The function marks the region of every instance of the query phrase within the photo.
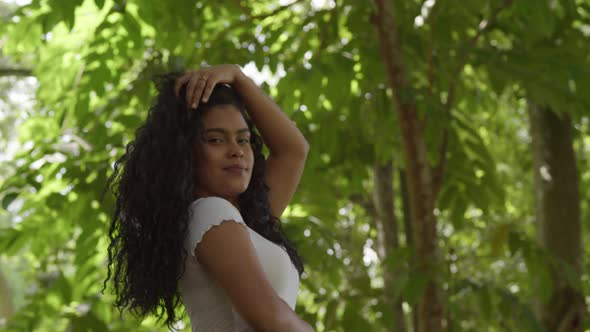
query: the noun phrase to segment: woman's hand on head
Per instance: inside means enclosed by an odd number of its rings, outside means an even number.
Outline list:
[[[233,84],[239,76],[243,74],[239,66],[232,64],[225,64],[216,66],[202,68],[198,70],[190,71],[175,80],[175,93],[178,98],[182,84],[187,84],[186,93],[186,100],[188,107],[197,108],[201,102],[207,102],[208,99],[215,85],[219,83],[224,84]]]

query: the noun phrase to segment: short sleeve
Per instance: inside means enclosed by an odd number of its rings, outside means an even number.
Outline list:
[[[189,231],[188,238],[189,242],[190,254],[195,257],[194,251],[198,243],[200,243],[205,233],[214,226],[219,226],[224,220],[232,220],[245,226],[246,226],[240,213],[230,202],[223,198],[212,196],[198,199],[190,205],[191,215],[189,222]]]

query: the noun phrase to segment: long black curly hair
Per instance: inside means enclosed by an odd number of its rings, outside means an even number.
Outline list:
[[[242,99],[229,85],[217,84],[211,94],[208,102],[200,105],[196,112],[185,104],[186,84],[182,87],[178,99],[174,92],[175,79],[181,76],[183,72],[170,72],[155,76],[154,81],[159,92],[155,102],[151,105],[145,122],[135,133],[135,140],[127,144],[125,154],[115,162],[113,174],[109,177],[101,199],[109,188],[115,196],[115,209],[112,215],[109,232],[108,261],[108,273],[103,285],[102,294],[111,275],[111,265],[114,265],[113,283],[116,295],[115,305],[121,314],[126,307],[140,319],[152,312],[157,318],[159,323],[167,311],[167,318],[164,323],[171,329],[176,321],[175,309],[181,300],[177,285],[185,270],[184,262],[188,254],[183,245],[189,222],[189,206],[192,202],[195,184],[194,171],[199,160],[195,160],[194,149],[202,132],[201,113],[206,110],[217,105],[235,105],[243,116],[251,132],[251,144],[254,156],[252,175],[247,190],[238,197],[241,215],[248,226],[266,239],[285,247],[300,276],[304,270],[302,260],[296,249],[288,240],[282,229],[280,220],[271,214],[269,204],[269,188],[264,181],[266,161],[263,152],[263,140],[256,131],[253,122],[246,112]]]

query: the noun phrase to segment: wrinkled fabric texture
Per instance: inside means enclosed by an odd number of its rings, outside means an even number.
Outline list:
[[[188,229],[188,233],[183,245],[189,254],[185,262],[186,271],[179,281],[180,294],[190,320],[192,332],[254,332],[255,330],[242,318],[221,286],[197,260],[194,254],[194,250],[207,231],[225,221],[241,223],[247,229],[259,260],[267,278],[278,295],[294,310],[300,282],[298,271],[292,263],[284,247],[276,244],[260,235],[246,225],[239,211],[228,201],[220,197],[207,197],[198,199],[189,206],[191,213]]]

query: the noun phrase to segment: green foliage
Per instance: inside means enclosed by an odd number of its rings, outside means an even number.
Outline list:
[[[479,331],[482,325],[490,331],[543,331],[529,306],[533,299],[547,300],[553,287],[548,268],[558,266],[572,285],[590,295],[588,276],[580,282],[573,269],[534,245],[532,166],[523,97],[525,93],[561,112],[573,114],[577,122],[576,143],[582,189],[590,185],[588,98],[588,39],[579,22],[588,22],[588,9],[584,2],[565,1],[554,4],[517,1],[501,10],[497,1],[394,1],[394,15],[411,88],[402,94],[416,103],[426,124],[424,131],[430,165],[440,162],[440,144],[444,131],[448,137],[445,171],[437,209],[443,265],[430,275],[415,269],[410,239],[400,235],[401,247],[384,258],[369,262],[364,251],[377,250],[374,216],[364,203],[372,200],[371,164],[389,161],[401,169],[405,167],[393,96],[387,80],[375,30],[368,20],[374,7],[358,1],[337,0],[319,8],[306,0],[282,6],[271,0],[217,2],[120,0],[54,1],[34,1],[5,17],[19,17],[0,26],[3,54],[30,68],[39,83],[34,110],[19,109],[27,117],[16,133],[25,146],[6,167],[13,171],[0,179],[2,206],[14,221],[0,231],[0,252],[9,257],[25,256],[28,273],[22,277],[33,290],[22,294],[26,302],[7,323],[6,331],[42,331],[50,329],[80,331],[154,331],[156,324],[151,318],[139,323],[132,317],[120,316],[112,306],[113,296],[99,294],[106,271],[106,231],[113,202],[110,196],[101,204],[97,201],[114,162],[145,118],[155,91],[150,81],[154,74],[181,68],[197,68],[203,64],[235,63],[269,69],[275,76],[285,70],[276,86],[264,86],[310,142],[311,150],[301,184],[283,220],[287,233],[302,253],[306,266],[296,312],[320,331],[389,331],[394,321],[387,298],[401,299],[407,306],[415,305],[431,277],[442,280],[452,330]],[[589,191],[582,191],[584,221],[589,219]],[[395,289],[383,289],[384,274],[393,271]],[[402,210],[399,183],[394,182],[401,233]],[[480,32],[482,19],[489,20],[490,26]]]

